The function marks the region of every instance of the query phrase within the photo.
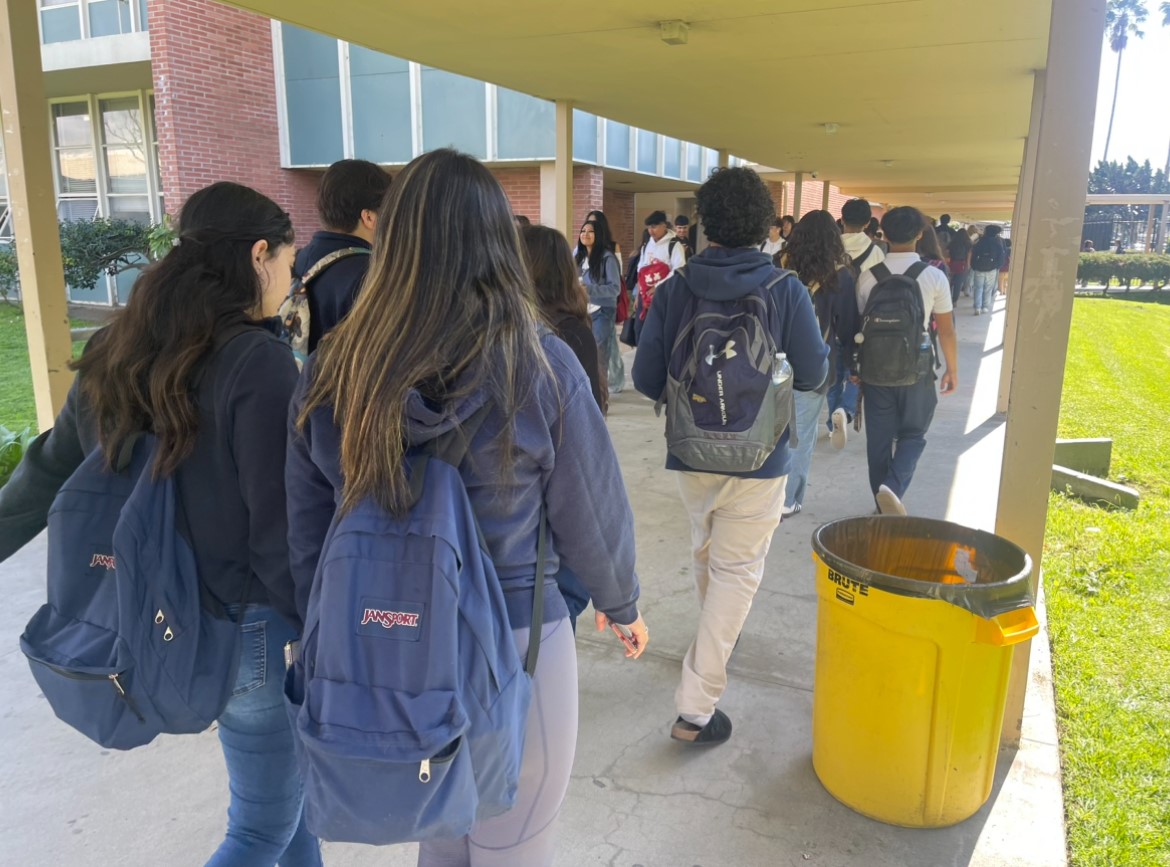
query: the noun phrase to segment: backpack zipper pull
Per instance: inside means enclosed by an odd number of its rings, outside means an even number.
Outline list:
[[[140,722],[146,722],[137,705],[124,688],[119,679],[119,673],[109,674],[108,678],[115,688],[119,696],[127,705]]]
[[[426,758],[421,761],[419,775],[418,774],[419,781],[425,784],[430,782],[431,776],[431,763],[429,758]]]

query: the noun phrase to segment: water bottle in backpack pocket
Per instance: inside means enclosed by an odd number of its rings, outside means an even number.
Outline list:
[[[129,445],[119,471],[109,470],[101,450],[94,450],[60,489],[48,516],[47,602],[34,614],[20,640],[34,677],[57,717],[106,748],[128,749],[148,743],[160,734],[198,733],[216,721],[229,699],[238,662],[239,626],[209,604],[199,581],[193,551],[178,531],[178,498],[174,478],[152,479],[151,467],[158,441],[145,434]]]
[[[856,338],[858,372],[863,384],[875,386],[908,386],[919,382],[930,367],[930,340],[924,325],[925,318],[923,298],[916,278],[929,266],[924,262],[916,262],[903,274],[892,274],[884,262],[869,270],[878,281],[870,292],[862,317],[860,331]]]
[[[335,517],[325,540],[309,600],[304,639],[286,680],[285,694],[305,785],[305,820],[310,831],[323,839],[380,845],[463,836],[477,821],[505,812],[515,803],[535,659],[530,645],[527,673],[516,650],[501,588],[456,466],[466,448],[452,459],[412,455],[408,464],[415,503],[406,515],[394,516],[370,499]],[[532,637],[539,647],[543,581],[536,580]],[[537,575],[543,575],[545,528],[542,510]],[[463,434],[467,443],[482,417],[482,412]]]
[[[691,295],[668,361],[667,386],[655,409],[658,414],[666,406],[666,434],[668,451],[691,469],[715,472],[749,472],[759,469],[774,450],[786,429],[790,431],[790,445],[797,445],[791,370],[783,359],[787,375],[773,376],[780,353],[772,335],[773,306],[770,302],[771,288],[791,272],[774,275],[764,287],[740,298],[720,302]]]

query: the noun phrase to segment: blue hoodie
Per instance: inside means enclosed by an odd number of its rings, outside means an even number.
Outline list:
[[[565,343],[549,333],[541,341],[556,381],[544,376],[527,403],[508,421],[497,411],[489,413],[472,441],[468,457],[460,468],[472,505],[503,588],[511,627],[530,626],[541,500],[547,507],[550,542],[545,571],[545,623],[569,616],[554,579],[562,561],[581,579],[596,607],[620,625],[636,620],[639,586],[635,571],[633,517],[612,442],[581,365]],[[340,436],[331,407],[317,408],[301,433],[295,427],[314,368],[311,356],[295,392],[290,412],[286,480],[289,515],[289,551],[298,610],[304,615],[322,546],[341,495]],[[416,390],[410,393],[405,412],[410,445],[423,445],[468,419],[486,400],[482,393],[473,394],[454,407],[436,409]],[[514,468],[511,480],[500,479],[497,438],[505,423],[512,425]]]
[[[667,382],[669,359],[691,293],[709,300],[730,300],[742,297],[764,286],[777,272],[771,257],[754,248],[736,249],[710,246],[692,259],[657,288],[640,336],[633,369],[633,381],[638,391],[656,401],[663,395]],[[797,390],[812,391],[822,385],[828,372],[828,348],[823,339],[808,291],[795,275],[789,273],[771,288],[776,314],[773,336],[779,349],[786,353],[794,373],[794,385]],[[787,475],[789,470],[788,430],[760,469],[750,472],[725,474],[744,478],[771,479]],[[697,472],[668,452],[666,469]]]

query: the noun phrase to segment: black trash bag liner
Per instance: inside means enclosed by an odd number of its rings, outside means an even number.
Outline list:
[[[940,599],[986,619],[1035,605],[1031,584],[1032,561],[1025,551],[1013,543],[994,534],[935,519],[897,516],[866,516],[841,519],[819,526],[812,535],[813,550],[834,572],[853,580],[900,596]]]

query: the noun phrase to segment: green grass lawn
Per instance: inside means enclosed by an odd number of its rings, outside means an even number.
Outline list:
[[[1112,478],[1140,489],[1143,499],[1137,512],[1107,511],[1054,493],[1050,502],[1044,560],[1072,867],[1151,867],[1170,864],[1170,450],[1165,424],[1170,417],[1170,307],[1113,300],[1078,299],[1075,303],[1059,430],[1062,437],[1110,436],[1114,439]]]
[[[9,304],[0,303],[0,423],[16,433],[27,427],[37,430],[36,411],[31,382],[31,373],[23,313],[20,308]],[[78,321],[73,323],[74,327],[80,327],[90,324]],[[75,342],[74,349],[75,355],[83,344]]]

